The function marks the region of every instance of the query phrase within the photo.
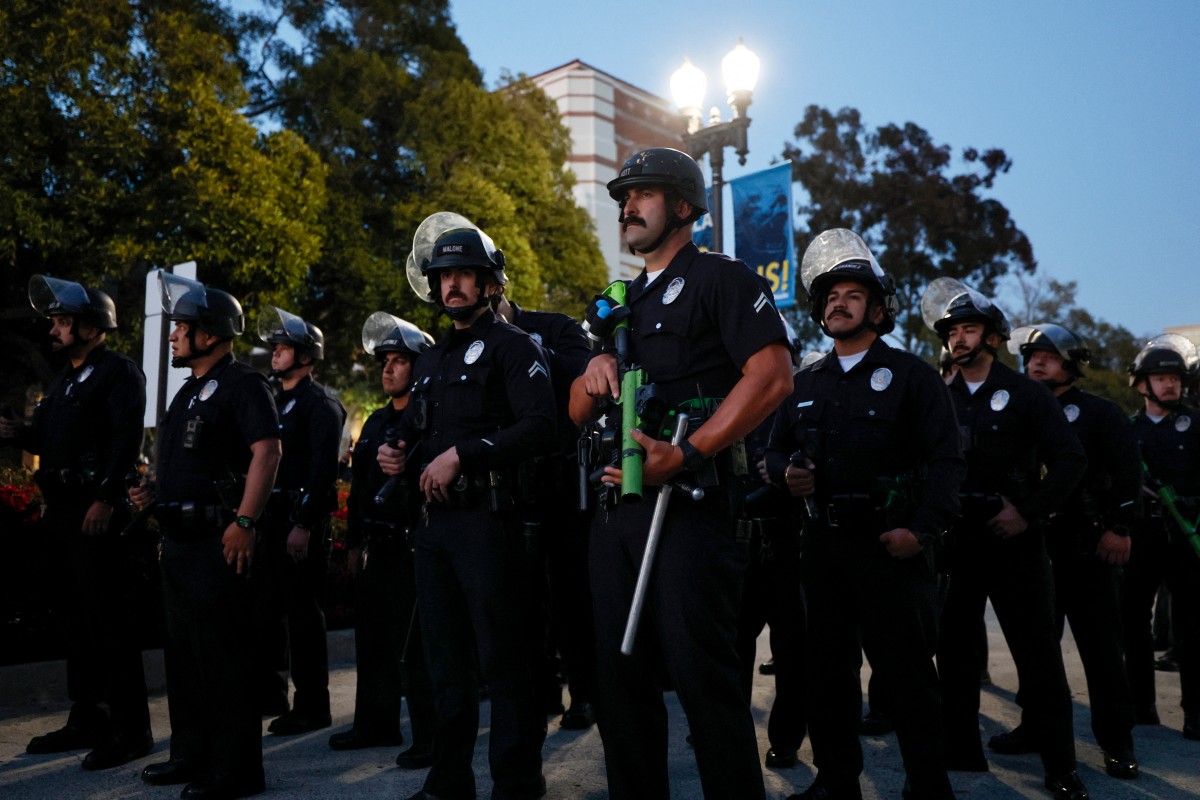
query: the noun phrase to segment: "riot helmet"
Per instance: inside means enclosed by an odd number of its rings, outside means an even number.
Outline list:
[[[191,360],[211,354],[215,350],[216,344],[202,350],[197,347],[195,339],[196,330],[201,330],[221,340],[231,340],[244,332],[244,318],[240,302],[231,295],[221,290],[209,288],[199,282],[160,270],[158,274],[160,283],[162,308],[165,316],[172,321],[188,323],[189,327],[187,335],[191,351],[189,355],[172,357],[173,367],[183,367]]]
[[[673,148],[657,147],[635,153],[624,163],[616,178],[607,184],[608,192],[614,200],[623,205],[625,189],[637,185],[659,185],[675,190],[679,196],[693,207],[693,217],[686,222],[691,222],[708,212],[704,178],[697,161],[687,154]]]
[[[507,283],[504,254],[494,244],[487,234],[475,227],[450,229],[438,236],[433,245],[432,257],[421,264],[421,269],[430,285],[431,294],[449,318],[459,320],[470,318],[476,310],[489,304],[486,289],[489,279],[502,287]],[[475,270],[479,296],[472,306],[447,307],[441,295],[440,271],[457,267]]]
[[[993,332],[1006,342],[1010,337],[1010,326],[1004,313],[984,295],[949,277],[938,277],[927,287],[921,298],[921,313],[926,326],[937,333],[944,347],[948,347],[950,329],[956,324],[971,321],[982,323],[985,330],[980,344],[967,353],[953,358],[951,363],[963,366],[970,364],[985,349],[994,356],[996,351],[986,341]]]
[[[386,353],[401,353],[409,355],[413,362],[434,343],[431,336],[414,325],[387,312],[377,310],[366,321],[362,329],[362,341],[364,350],[378,359],[382,360]]]
[[[68,316],[106,332],[117,329],[115,304],[105,292],[92,288],[87,288],[78,283],[55,278],[35,273],[28,283],[28,296],[31,304],[43,317]],[[72,334],[78,337],[77,324],[72,325]]]
[[[1181,405],[1182,399],[1173,401],[1164,401],[1157,397],[1149,380],[1149,376],[1157,374],[1175,374],[1181,379],[1181,390],[1188,385],[1200,369],[1200,355],[1194,342],[1179,334],[1171,333],[1164,333],[1155,337],[1142,348],[1129,368],[1129,386],[1136,386],[1140,380],[1145,380],[1146,391],[1143,396],[1147,397],[1165,408],[1176,409]]]
[[[268,344],[282,344],[294,347],[298,354],[308,355],[313,361],[323,360],[324,348],[324,336],[319,328],[297,316],[271,305],[258,319],[258,334],[261,340]]]
[[[855,232],[842,228],[823,231],[806,247],[801,266],[801,281],[810,298],[810,315],[826,335],[832,335],[826,325],[824,315],[827,295],[831,286],[840,281],[847,280],[857,282],[870,290],[872,296],[884,309],[884,320],[876,327],[868,318],[851,331],[840,334],[835,338],[851,338],[867,327],[873,327],[880,336],[893,331],[899,307],[893,279],[884,272],[862,238]]]
[[[434,242],[445,232],[459,228],[472,228],[476,227],[468,218],[456,213],[443,211],[427,216],[418,226],[414,234],[413,245],[406,261],[406,273],[410,286],[419,299],[427,303],[434,303],[438,301],[431,288],[423,266],[432,260]]]
[[[1022,358],[1024,364],[1028,365],[1032,353],[1038,351],[1050,352],[1060,357],[1063,361],[1064,370],[1074,379],[1081,378],[1083,374],[1082,367],[1090,362],[1090,350],[1082,339],[1072,331],[1053,323],[1038,323],[1033,325],[1023,326],[1013,331],[1007,345],[1009,352]]]
[[[691,205],[693,211],[686,219],[675,216],[672,208],[667,209],[672,216],[667,222],[661,234],[651,245],[635,252],[648,253],[654,251],[676,230],[692,223],[709,211],[703,174],[696,160],[682,151],[658,146],[635,153],[624,163],[616,178],[607,184],[608,193],[619,205],[618,222],[625,222],[625,192],[629,187],[643,185],[656,185],[664,187],[668,194],[674,194]]]

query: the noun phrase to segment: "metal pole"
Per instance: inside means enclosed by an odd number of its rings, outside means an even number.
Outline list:
[[[719,253],[724,253],[723,240],[723,159],[724,144],[718,144],[709,150],[710,162],[712,170],[712,199],[711,220],[713,227],[712,233],[713,251]]]

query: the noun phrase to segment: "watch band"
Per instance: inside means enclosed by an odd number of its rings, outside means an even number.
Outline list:
[[[248,530],[256,528],[256,521],[251,517],[244,515],[240,515],[236,518],[235,522],[238,527]]]
[[[678,445],[683,455],[683,460],[682,465],[684,470],[690,472],[696,472],[703,468],[705,458],[689,441],[685,440]]]

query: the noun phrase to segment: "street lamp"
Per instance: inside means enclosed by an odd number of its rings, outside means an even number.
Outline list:
[[[759,73],[759,58],[740,42],[722,61],[722,70],[727,92],[727,101],[732,109],[732,119],[722,122],[717,106],[712,107],[708,124],[701,125],[701,112],[706,86],[705,74],[685,57],[684,63],[671,77],[671,90],[676,104],[689,123],[684,141],[690,155],[699,161],[707,153],[712,170],[712,208],[710,212],[713,229],[713,250],[719,252],[723,251],[723,168],[725,147],[732,147],[739,157],[739,164],[745,165],[748,152],[747,130],[751,120],[746,114]]]

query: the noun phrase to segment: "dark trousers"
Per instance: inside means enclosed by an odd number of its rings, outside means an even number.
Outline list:
[[[799,532],[790,520],[777,518],[747,521],[754,527],[750,562],[746,572],[738,629],[738,650],[741,663],[741,688],[749,705],[757,664],[756,651],[757,639],[765,626],[769,626],[770,645],[775,671],[775,697],[768,720],[768,738],[772,749],[789,753],[803,745],[807,727],[805,696],[805,676],[806,630],[804,595],[800,581]]]
[[[556,643],[564,665],[572,702],[594,702],[597,690],[594,624],[588,568],[588,541],[590,517],[578,511],[577,492],[564,493],[548,503],[549,511],[541,528],[543,547],[545,553],[549,592],[548,601],[552,643]]]
[[[255,586],[256,646],[256,671],[259,699],[266,701],[281,700],[286,703],[288,696],[287,680],[279,670],[289,670],[295,689],[294,708],[297,712],[321,718],[330,713],[326,627],[323,607],[328,568],[327,524],[311,531],[307,557],[297,563],[287,551],[286,539],[293,526],[287,514],[268,514],[263,518],[254,560],[253,581]]]
[[[475,797],[475,781],[471,765],[478,728],[478,693],[472,670],[476,650],[481,674],[489,689],[491,708],[489,763],[494,786],[492,800],[512,800],[539,797],[545,792],[541,769],[541,749],[546,733],[545,716],[535,703],[528,658],[527,588],[525,582],[524,545],[516,518],[482,509],[447,509],[432,508],[416,529],[415,564],[420,622],[437,717],[433,749],[434,762],[423,787],[430,794],[450,800]]]
[[[980,683],[980,657],[977,633],[989,596],[1016,666],[1023,700],[1023,718],[1029,722],[1047,774],[1056,775],[1075,770],[1075,750],[1071,698],[1063,664],[1056,621],[1053,578],[1041,528],[1032,524],[1026,531],[1005,541],[989,532],[980,520],[962,523],[950,533],[949,556],[950,583],[942,615],[937,662],[941,680],[948,763],[984,763],[979,724]]]
[[[128,514],[115,512],[108,532],[98,536],[85,536],[80,529],[90,503],[64,499],[48,506],[42,522],[47,544],[64,568],[51,573],[58,578],[54,593],[66,636],[68,698],[73,702],[68,723],[100,735],[137,742],[150,731],[146,684],[133,604],[133,591],[136,578],[131,556],[117,535],[128,521]]]
[[[889,555],[874,532],[867,534],[842,528],[835,530],[818,528],[807,537],[802,564],[809,623],[808,659],[809,725],[819,782],[838,792],[856,793],[864,762],[859,734],[862,700],[860,675],[861,653],[865,652],[888,700],[913,798],[953,798],[946,772],[938,676],[932,660],[938,637],[935,609],[935,578],[930,560],[923,554],[900,560]]]
[[[164,531],[162,567],[167,640],[165,651],[171,733],[171,758],[190,761],[215,785],[253,781],[262,775],[261,717],[253,694],[254,638],[253,587],[248,576],[238,574],[224,559],[220,530],[184,541],[173,538],[170,529]]]
[[[1200,711],[1200,558],[1175,530],[1170,532],[1174,540],[1169,538],[1167,525],[1174,525],[1173,521],[1154,518],[1147,521],[1133,543],[1130,562],[1125,566],[1122,604],[1124,624],[1126,667],[1135,705],[1140,708],[1154,706],[1156,697],[1153,640],[1151,629],[1151,614],[1158,587],[1165,580],[1171,594],[1172,629],[1175,639],[1175,651],[1179,666],[1182,699],[1181,704],[1185,712]]]
[[[664,798],[668,796],[667,729],[663,674],[667,675],[687,715],[704,795],[708,800],[746,800],[765,796],[752,717],[740,684],[741,664],[736,650],[737,624],[747,557],[745,545],[737,543],[725,496],[716,490],[697,503],[678,495],[672,499],[660,543],[633,654],[625,657],[619,651],[655,504],[653,491],[641,503],[598,511],[591,536],[590,565],[597,638],[598,720],[605,751],[609,796],[615,800],[630,798]]]
[[[355,645],[357,669],[354,728],[368,738],[380,738],[399,734],[402,692],[407,695],[413,748],[420,752],[431,751],[435,724],[432,690],[416,614],[416,592],[412,553],[402,537],[390,538],[369,537],[364,551],[365,557],[355,580]]]
[[[1064,620],[1069,620],[1085,673],[1090,703],[1092,731],[1102,749],[1109,753],[1133,752],[1134,704],[1125,668],[1124,647],[1121,625],[1120,568],[1103,562],[1093,553],[1083,553],[1075,545],[1079,540],[1079,527],[1054,526],[1049,532],[1055,586],[1056,618],[1060,640],[1064,631]]]

